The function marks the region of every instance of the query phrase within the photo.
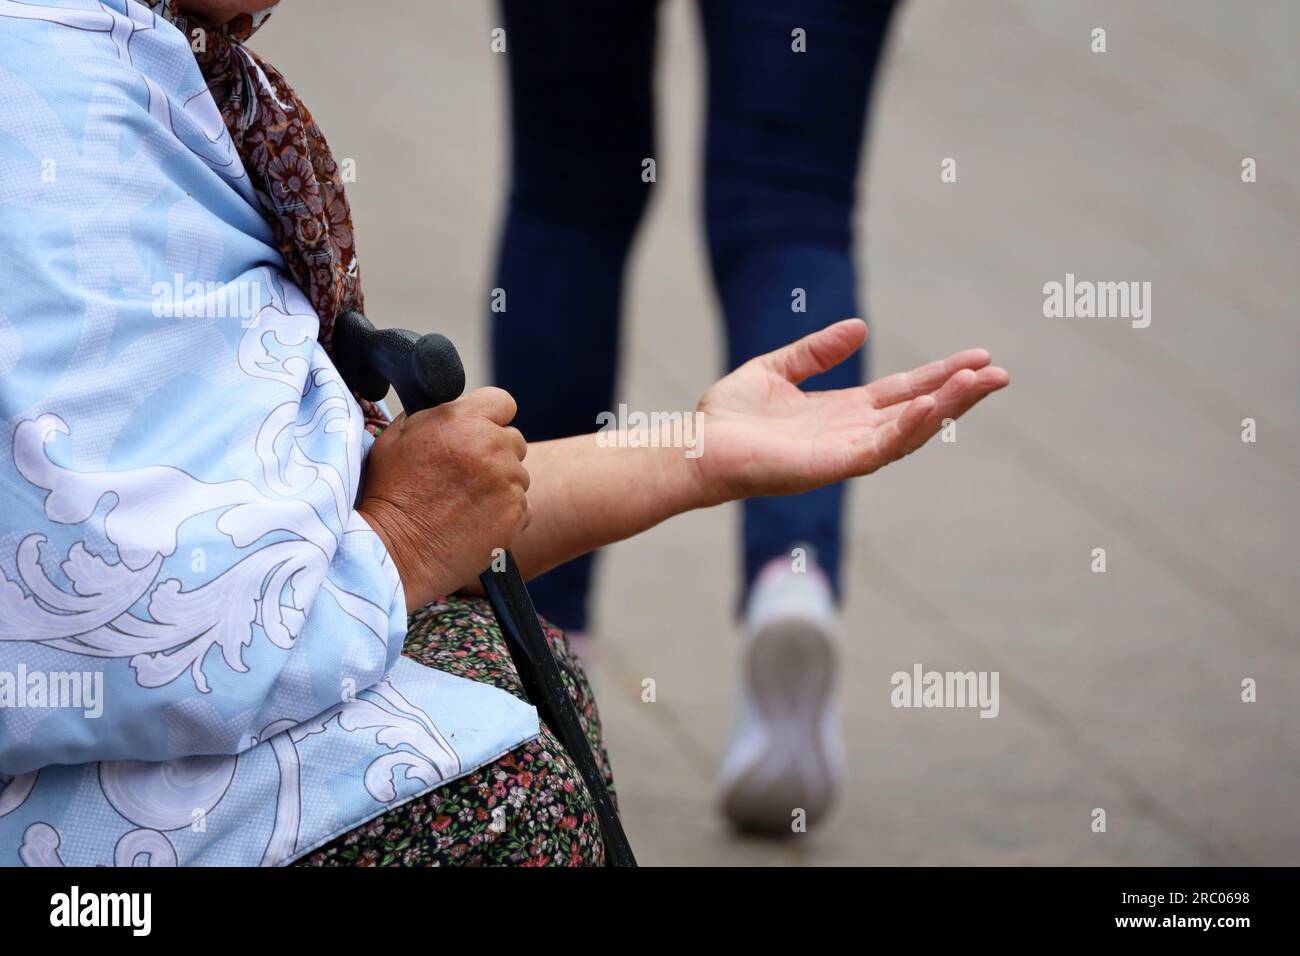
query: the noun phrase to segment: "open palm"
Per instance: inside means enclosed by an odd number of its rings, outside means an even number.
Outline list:
[[[906,372],[887,376],[865,386],[832,391],[804,392],[799,383],[844,361],[862,345],[868,331],[863,321],[849,318],[745,364],[710,387],[699,402],[703,432],[702,454],[696,460],[703,483],[719,500],[796,493],[872,472],[920,447],[939,430],[945,420],[957,418],[987,395],[1009,384],[1007,371],[991,365],[988,351],[972,348]]]

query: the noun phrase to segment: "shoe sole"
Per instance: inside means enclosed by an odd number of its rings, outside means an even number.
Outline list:
[[[835,647],[826,631],[804,618],[777,618],[764,625],[752,638],[745,663],[750,690],[751,712],[761,744],[753,749],[756,757],[737,771],[723,790],[722,810],[739,828],[777,834],[791,834],[797,810],[802,809],[809,827],[823,817],[833,801],[837,780],[825,734],[825,722],[835,678]]]

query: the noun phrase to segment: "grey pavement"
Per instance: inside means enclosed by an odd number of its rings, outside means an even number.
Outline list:
[[[736,838],[716,815],[713,784],[737,693],[737,640],[732,630],[738,507],[690,514],[607,550],[600,568],[593,673],[630,836],[644,864],[1300,864],[1300,629],[1297,625],[1298,332],[1296,279],[1300,247],[1300,6],[1287,2],[1095,2],[923,0],[904,6],[877,91],[859,226],[874,373],[882,375],[970,345],[985,345],[1012,374],[1013,386],[957,425],[957,436],[857,484],[852,497],[841,689],[849,762],[844,797],[825,827],[777,843]],[[369,314],[378,324],[444,331],[462,348],[473,384],[486,383],[483,318],[504,183],[504,63],[488,49],[496,8],[465,0],[287,1],[254,43],[300,90],[339,155],[357,161],[352,193]],[[667,0],[660,49],[660,179],[629,277],[628,339],[619,398],[635,408],[688,409],[720,368],[720,332],[698,223],[702,56],[693,4]],[[998,670],[1002,711],[991,721],[970,710],[893,709],[889,675],[918,663],[935,670]],[[1152,282],[1152,323],[1043,317],[1043,284],[1065,278]],[[1107,53],[1090,51],[1092,28],[1107,29]],[[1242,183],[1242,158],[1257,160],[1258,182]],[[943,158],[957,160],[957,182],[939,181]],[[1258,702],[1241,701],[1242,679],[1258,681]],[[1241,442],[1242,419],[1256,419],[1258,441]],[[1106,549],[1107,573],[1091,571],[1093,548]],[[1093,808],[1107,810],[1107,832],[1092,832]],[[641,681],[654,678],[658,700],[642,703]]]

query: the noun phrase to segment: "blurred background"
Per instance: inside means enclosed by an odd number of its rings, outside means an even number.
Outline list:
[[[738,564],[737,507],[690,514],[608,550],[598,570],[594,650],[589,658],[628,832],[642,864],[1300,864],[1300,641],[1297,539],[1300,180],[1300,5],[1288,0],[1101,2],[910,0],[900,8],[876,87],[857,227],[874,377],[979,344],[1012,373],[1013,385],[959,424],[956,443],[938,443],[852,488],[841,692],[849,761],[842,799],[826,825],[776,843],[733,836],[714,807],[714,780],[736,702],[738,641],[731,625]],[[505,61],[488,47],[498,8],[470,0],[289,0],[251,44],[286,75],[315,113],[337,156],[357,163],[351,192],[369,315],[378,324],[445,332],[461,347],[472,385],[487,384],[486,314],[507,169]],[[630,268],[620,400],[637,409],[688,409],[721,371],[721,331],[701,232],[700,181],[703,69],[697,12],[690,0],[664,0],[658,54],[658,184]],[[897,710],[889,705],[890,675],[922,662],[926,669],[1000,671],[1001,714],[991,721],[970,710]],[[1043,317],[1043,283],[1081,278],[1152,282],[1152,323]],[[957,159],[957,182],[939,181],[943,158]],[[1093,28],[1107,30],[1107,53],[1090,51]],[[1258,702],[1242,702],[1242,679],[1258,681]],[[1106,548],[1107,573],[1092,573],[1093,548]],[[1258,441],[1242,443],[1242,419],[1256,419]],[[1258,182],[1242,182],[1243,158],[1256,159]],[[1093,808],[1107,810],[1107,832],[1092,832]],[[656,680],[657,701],[641,702],[642,679]]]

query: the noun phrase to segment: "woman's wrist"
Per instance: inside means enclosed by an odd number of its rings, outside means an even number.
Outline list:
[[[389,522],[385,516],[385,506],[381,501],[365,500],[357,505],[355,510],[381,541],[397,572],[402,585],[408,614],[412,611],[412,601],[416,599],[416,588],[405,550],[388,526]]]
[[[663,483],[665,499],[670,503],[670,516],[702,508],[712,507],[732,500],[709,482],[704,462],[707,451],[702,444],[693,449],[671,448],[661,448],[660,466],[664,473]]]
[[[442,594],[451,593],[456,584],[451,575],[438,575],[436,568],[431,568],[429,559],[420,557],[417,549],[411,547],[401,530],[409,525],[398,509],[382,498],[366,498],[356,506],[356,511],[380,539],[395,567],[402,585],[408,614]],[[438,582],[440,577],[447,579],[440,591]]]
[[[652,434],[647,430],[623,430],[532,444],[526,464],[534,477],[529,494],[534,522],[512,546],[526,578],[591,550],[636,534],[672,516],[729,500],[707,481],[700,463],[707,451],[698,422],[688,445],[669,426]],[[367,496],[356,509],[384,543],[401,577],[409,611],[439,595],[476,587],[475,579],[461,580],[428,567],[407,537],[410,521],[385,499]]]
[[[670,423],[651,429],[623,429],[602,441],[598,432],[597,443],[607,447],[613,444],[631,454],[626,466],[645,485],[638,488],[648,496],[655,523],[685,512],[724,503],[730,499],[712,485],[702,464],[707,451],[703,430],[703,417],[696,415],[690,428],[685,430]]]

